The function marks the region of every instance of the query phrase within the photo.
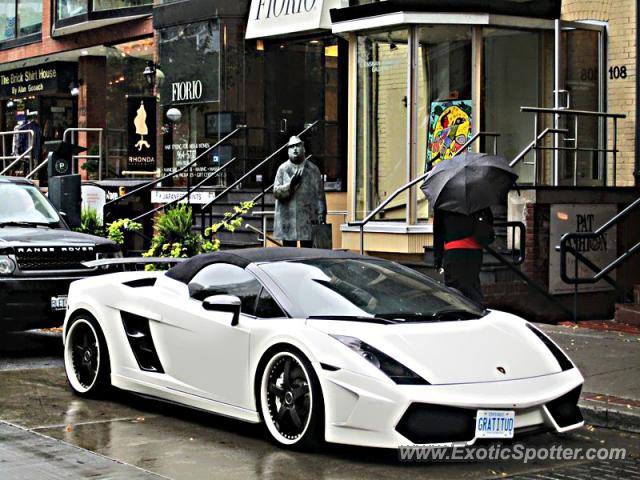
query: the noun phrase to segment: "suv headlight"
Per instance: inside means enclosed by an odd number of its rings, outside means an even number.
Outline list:
[[[355,337],[338,335],[330,335],[360,355],[384,373],[397,384],[422,385],[429,385],[431,384],[411,370],[382,352]]]
[[[0,275],[9,275],[13,273],[16,269],[16,265],[14,261],[10,257],[6,255],[0,255]]]

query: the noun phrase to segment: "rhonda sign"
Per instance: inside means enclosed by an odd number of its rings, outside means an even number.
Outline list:
[[[132,171],[156,171],[156,99],[153,97],[127,97],[127,133],[128,137],[127,150],[127,170]]]

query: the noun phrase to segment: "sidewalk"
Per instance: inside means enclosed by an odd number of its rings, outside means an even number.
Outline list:
[[[18,480],[33,479],[44,480],[79,479],[90,478],[96,480],[156,480],[167,478],[146,471],[140,468],[122,463],[95,453],[8,423],[0,421],[0,479],[5,480]]]
[[[587,424],[640,433],[640,328],[619,326],[610,322],[586,322],[579,325],[569,323],[562,325],[554,326],[538,324],[538,326],[563,348],[576,364],[585,378],[580,405]]]

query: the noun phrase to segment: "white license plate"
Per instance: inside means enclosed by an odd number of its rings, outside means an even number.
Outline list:
[[[61,295],[59,296],[51,297],[51,310],[54,311],[58,311],[65,310],[67,307],[67,295]]]
[[[515,411],[493,410],[478,410],[476,420],[476,438],[513,438],[514,434],[515,416]]]

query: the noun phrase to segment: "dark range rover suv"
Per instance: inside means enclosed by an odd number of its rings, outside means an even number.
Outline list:
[[[0,177],[0,330],[22,330],[38,327],[57,326],[62,324],[66,308],[66,297],[70,282],[90,275],[99,274],[98,270],[84,267],[81,262],[121,256],[118,244],[104,238],[73,232],[46,198],[29,180],[13,177]]]

